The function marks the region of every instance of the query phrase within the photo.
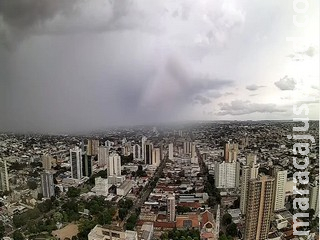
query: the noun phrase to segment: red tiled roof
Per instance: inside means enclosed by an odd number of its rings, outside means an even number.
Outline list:
[[[201,227],[202,227],[208,222],[214,223],[212,222],[214,221],[213,214],[207,210],[205,212],[201,214]]]
[[[191,221],[191,227],[198,228],[199,228],[199,224],[198,215],[196,214],[190,214],[186,215],[181,215],[176,217],[176,227],[179,228],[185,228],[184,223],[184,221],[189,220]]]
[[[171,229],[175,228],[176,225],[175,222],[154,222],[154,227],[157,228],[164,228],[168,229],[169,228],[173,228]]]
[[[194,208],[200,208],[202,205],[198,202],[185,202],[181,203],[178,203],[178,207],[179,206]]]

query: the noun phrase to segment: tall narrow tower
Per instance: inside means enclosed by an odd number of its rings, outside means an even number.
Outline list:
[[[169,160],[173,160],[173,154],[174,150],[173,147],[173,143],[170,143],[168,146],[168,156]]]
[[[92,168],[93,170],[92,156],[88,156],[86,152],[83,152],[82,155],[82,175],[88,177],[90,177],[91,176],[93,171]]]
[[[168,196],[167,203],[167,209],[168,221],[173,222],[175,221],[175,194],[173,193],[172,195]]]
[[[75,179],[79,179],[79,181],[82,177],[82,161],[81,163],[82,156],[82,152],[80,148],[78,147],[73,148],[75,149],[70,149],[70,157],[71,173],[71,177]]]
[[[145,160],[145,144],[147,140],[147,137],[143,136],[141,140],[141,152],[142,150],[141,155],[143,160]]]
[[[49,198],[55,195],[54,189],[54,185],[53,174],[51,172],[47,171],[41,173],[41,185],[42,193],[44,198]]]
[[[46,154],[44,154],[44,156],[43,154],[41,158],[42,160],[42,164],[44,169],[46,170],[50,170],[52,166],[52,157],[50,155]]]
[[[250,180],[249,185],[249,190],[248,195],[246,212],[245,231],[244,239],[249,240],[256,240],[267,239],[269,230],[270,222],[272,211],[272,203],[274,184],[274,178],[266,176],[261,176],[256,179]]]
[[[5,191],[9,191],[10,189],[9,185],[9,181],[7,165],[6,158],[1,159],[0,157],[0,186],[0,190]]]
[[[309,188],[310,194],[310,199],[309,204],[310,202],[310,208],[316,211],[314,215],[315,217],[319,215],[319,184],[316,180],[314,183],[311,183]]]
[[[99,146],[98,149],[98,165],[99,167],[103,167],[103,168],[107,165],[109,157],[109,147],[103,146]]]
[[[141,149],[140,145],[136,144],[132,147],[133,157],[136,161],[136,159],[141,159]]]
[[[287,180],[287,172],[286,170],[282,170],[278,167],[275,167],[273,170],[273,177],[275,178],[274,191],[274,196],[273,200],[274,204],[273,209],[275,211],[279,211],[285,209],[285,187]]]
[[[246,213],[246,209],[247,199],[249,188],[249,181],[258,177],[259,166],[257,163],[257,158],[255,154],[248,154],[246,161],[246,165],[242,167],[241,186],[240,205],[240,209],[243,215],[244,214]]]
[[[160,164],[161,159],[161,155],[160,148],[156,147],[158,148],[153,148],[152,153],[152,165],[155,166],[159,166]]]
[[[152,163],[152,156],[153,144],[149,141],[147,141],[144,146],[144,156],[145,164],[147,165],[151,165]]]
[[[109,156],[108,164],[107,169],[107,173],[108,177],[111,176],[120,176],[121,174],[121,158],[118,153],[112,152]]]

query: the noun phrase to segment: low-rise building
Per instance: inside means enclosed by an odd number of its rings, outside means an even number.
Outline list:
[[[108,227],[104,227],[99,225],[96,225],[90,232],[88,235],[88,240],[138,240],[138,236],[137,232],[127,230],[125,231],[119,227],[112,226]]]
[[[126,180],[120,185],[121,186],[117,188],[117,195],[124,196],[126,196],[133,187],[133,184],[131,180]]]

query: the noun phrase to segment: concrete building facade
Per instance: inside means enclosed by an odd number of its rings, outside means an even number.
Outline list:
[[[80,148],[78,147],[74,147],[76,148],[70,149],[70,157],[71,173],[71,177],[74,179],[78,179],[79,181],[82,177],[82,152]]]
[[[235,188],[239,186],[240,168],[240,163],[238,162],[223,162],[221,163],[215,163],[215,186],[218,188]]]
[[[118,153],[112,152],[109,156],[107,169],[107,173],[108,177],[111,176],[120,176],[121,174],[121,158]]]
[[[249,240],[256,240],[267,239],[269,231],[272,212],[272,205],[274,185],[274,178],[266,176],[261,176],[256,179],[250,180],[249,185],[249,190],[248,194],[246,211],[245,230],[244,239]]]

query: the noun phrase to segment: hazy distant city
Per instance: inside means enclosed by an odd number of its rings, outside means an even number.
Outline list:
[[[278,1],[215,0],[0,0],[0,239],[7,240],[284,240],[319,240],[319,1],[305,0]]]

